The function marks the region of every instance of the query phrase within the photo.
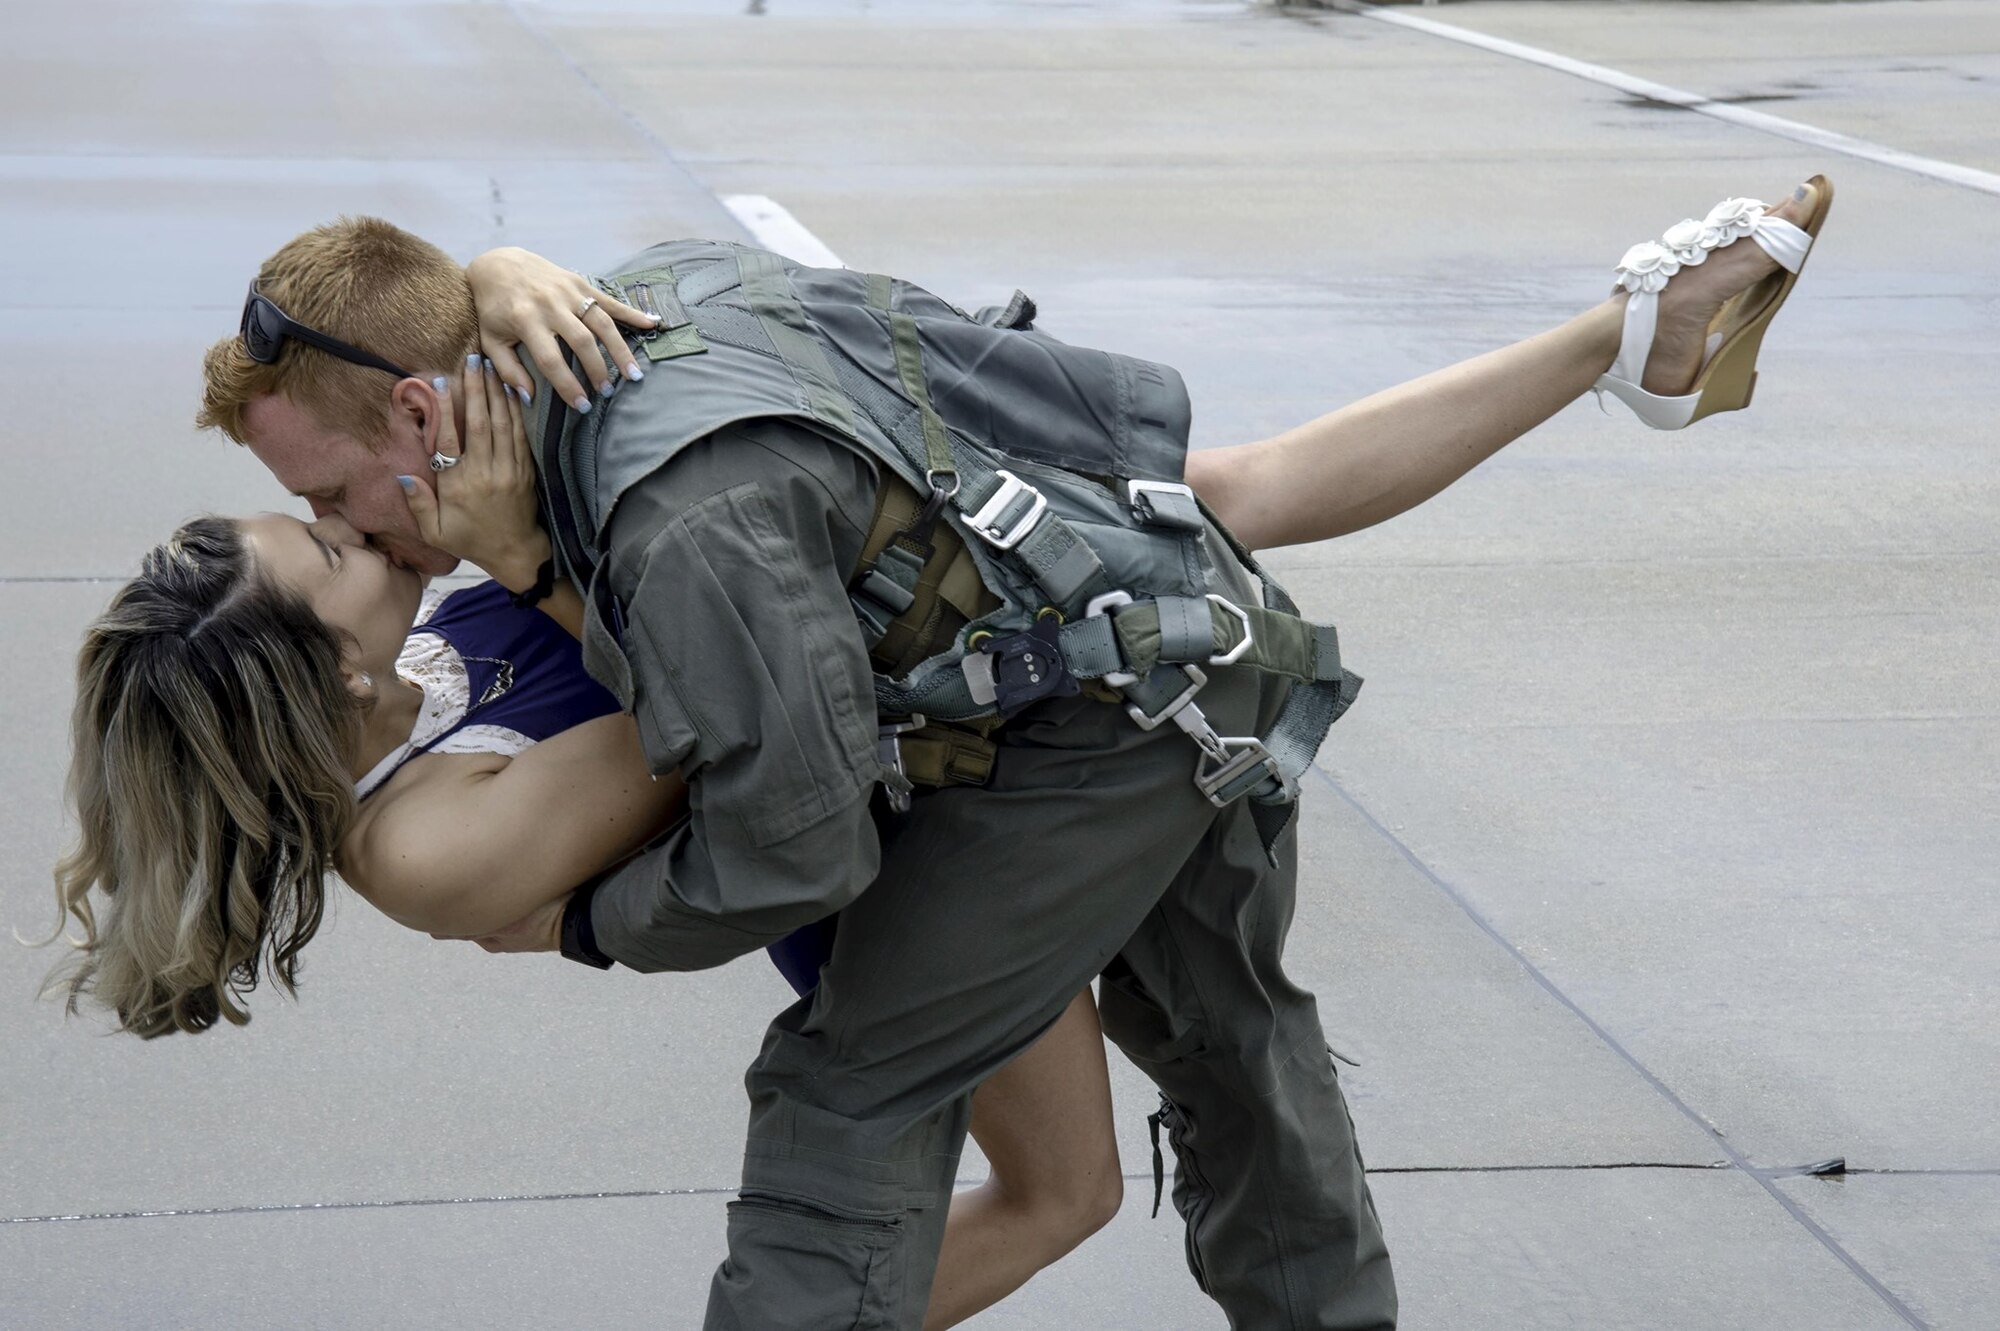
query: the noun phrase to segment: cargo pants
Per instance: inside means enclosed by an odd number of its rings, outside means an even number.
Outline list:
[[[879,868],[847,906],[818,989],[777,1016],[747,1077],[750,1113],[740,1196],[728,1209],[728,1256],[713,1278],[705,1325],[711,1331],[917,1331],[923,1319],[975,1087],[1046,1030],[1076,993],[1100,975],[1104,1030],[1163,1091],[1191,1271],[1239,1329],[1393,1328],[1396,1305],[1390,1265],[1314,1000],[1285,976],[1281,957],[1295,902],[1295,834],[1288,830],[1268,856],[1245,804],[1215,809],[1192,783],[1197,749],[1174,725],[1144,732],[1118,706],[1078,696],[1035,703],[996,734],[1000,749],[989,785],[920,791],[906,815],[878,813]],[[1285,681],[1247,669],[1217,669],[1198,700],[1222,734],[1259,734],[1283,701]],[[618,587],[633,622],[667,614],[670,564]],[[1217,592],[1254,597],[1249,580],[1216,537]],[[843,495],[840,469],[819,469],[817,482],[865,515],[873,494]],[[614,556],[621,524],[652,526],[643,493],[613,525]],[[801,921],[766,910],[757,927],[782,931]],[[766,942],[746,931],[741,951]]]

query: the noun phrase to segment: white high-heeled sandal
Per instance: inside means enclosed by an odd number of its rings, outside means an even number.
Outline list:
[[[1651,428],[1677,430],[1705,416],[1748,406],[1756,382],[1755,363],[1765,329],[1792,289],[1832,202],[1833,189],[1824,176],[1814,176],[1805,186],[1815,197],[1804,227],[1770,215],[1759,201],[1736,197],[1720,203],[1702,220],[1687,219],[1669,229],[1662,239],[1632,246],[1615,270],[1618,283],[1628,294],[1620,348],[1611,370],[1596,381],[1594,391],[1619,397]],[[1726,302],[1709,328],[1703,364],[1689,393],[1678,396],[1653,395],[1640,387],[1656,333],[1659,293],[1681,269],[1701,265],[1712,252],[1748,236],[1780,265],[1781,271]]]

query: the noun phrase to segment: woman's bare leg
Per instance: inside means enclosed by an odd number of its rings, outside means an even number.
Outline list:
[[[1092,995],[1085,989],[1036,1043],[980,1086],[973,1096],[970,1132],[993,1165],[988,1182],[953,1196],[924,1326],[931,1331],[952,1326],[999,1301],[1107,1223],[1120,1207],[1122,1186],[1102,1036]]]
[[[1398,385],[1266,440],[1189,454],[1186,478],[1229,528],[1253,550],[1326,539],[1371,526],[1423,502],[1585,392],[1614,363],[1623,327],[1622,293],[1555,329]],[[1659,395],[1685,392],[1699,370],[1708,321],[1726,301],[1776,271],[1776,263],[1747,240],[1714,252],[1702,266],[1685,269],[1661,292],[1658,327],[1643,386]],[[1804,221],[1812,206],[1802,187],[1770,213],[1794,223]]]

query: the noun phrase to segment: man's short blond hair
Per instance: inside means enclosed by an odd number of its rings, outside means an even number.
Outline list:
[[[476,316],[463,270],[438,247],[386,221],[371,217],[345,217],[297,236],[266,261],[258,272],[258,289],[295,320],[416,372],[448,370],[477,346]],[[253,399],[281,393],[323,426],[343,430],[373,447],[385,437],[391,376],[380,370],[353,364],[295,339],[287,339],[275,365],[252,360],[238,335],[214,343],[204,357],[205,389],[196,425],[220,430],[239,443],[247,442],[243,411]]]

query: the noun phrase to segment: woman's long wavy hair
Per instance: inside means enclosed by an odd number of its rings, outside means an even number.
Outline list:
[[[54,870],[59,908],[83,927],[77,956],[50,976],[44,990],[66,987],[70,1014],[86,993],[117,1013],[121,1028],[147,1038],[250,1020],[240,1001],[267,966],[276,983],[295,995],[299,954],[321,924],[325,878],[356,809],[349,766],[361,710],[342,678],[342,642],[301,597],[259,574],[240,528],[225,518],[193,520],[146,557],[140,573],[89,628],[80,655],[67,793],[80,824],[78,843]],[[108,898],[102,918],[91,897],[95,887]]]

